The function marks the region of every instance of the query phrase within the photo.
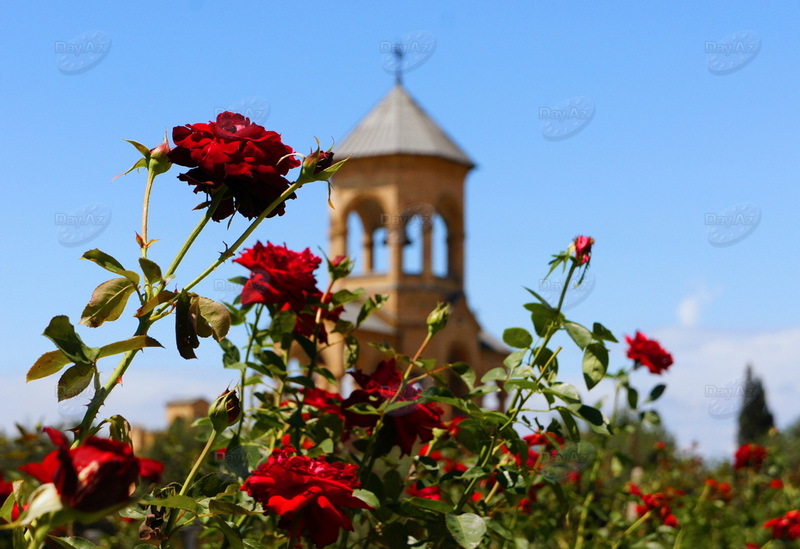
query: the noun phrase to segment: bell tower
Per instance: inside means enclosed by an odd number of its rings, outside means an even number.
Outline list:
[[[478,374],[501,364],[507,352],[503,345],[483,332],[468,305],[464,290],[465,268],[464,243],[465,239],[464,196],[465,179],[475,164],[426,113],[398,82],[335,149],[336,159],[350,158],[333,178],[329,257],[348,255],[356,261],[356,270],[337,288],[365,288],[365,295],[388,294],[390,300],[355,333],[361,344],[361,355],[357,366],[370,372],[382,357],[369,343],[386,341],[403,354],[413,356],[427,333],[426,318],[440,300],[451,304],[451,313],[447,327],[435,337],[422,357],[436,359],[441,364],[463,361],[471,365]],[[333,363],[336,353],[326,353],[326,364],[338,375],[342,374],[340,357],[338,368]],[[345,318],[354,321],[358,308],[345,312]]]

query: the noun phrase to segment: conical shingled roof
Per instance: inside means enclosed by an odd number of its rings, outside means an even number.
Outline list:
[[[473,168],[474,164],[471,160],[424,111],[405,90],[401,85],[396,85],[380,102],[374,109],[365,116],[335,150],[337,158],[343,158],[349,156],[353,158],[403,154],[430,156],[438,157]]]

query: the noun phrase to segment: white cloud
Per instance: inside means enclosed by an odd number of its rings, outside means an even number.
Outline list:
[[[721,293],[719,289],[710,289],[702,285],[699,289],[684,298],[679,302],[676,313],[681,326],[686,327],[692,327],[696,326],[703,310]]]

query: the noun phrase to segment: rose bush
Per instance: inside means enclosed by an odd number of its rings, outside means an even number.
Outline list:
[[[234,113],[221,113],[214,122],[174,127],[174,148],[166,141],[153,149],[131,141],[142,156],[131,169],[147,169],[142,227],[134,259],[123,262],[97,249],[82,256],[115,276],[96,288],[80,319],[91,330],[131,312],[135,328],[130,338],[96,347],[85,344],[66,315],[55,316],[44,331],[56,348],[38,359],[28,373],[29,382],[59,374],[58,397],[64,401],[92,386],[93,395],[79,424],[68,426],[74,440],[57,429],[44,430],[58,449],[37,454],[38,436],[23,432],[3,459],[0,500],[0,543],[33,549],[56,543],[61,547],[183,547],[182,537],[202,548],[338,547],[523,548],[749,547],[790,542],[798,537],[797,468],[783,453],[753,443],[738,449],[732,463],[709,466],[693,455],[678,453],[653,406],[667,388],[662,382],[641,394],[632,381],[641,366],[662,377],[673,364],[672,354],[640,332],[626,338],[628,363],[613,369],[609,349],[619,341],[602,323],[567,318],[562,307],[573,280],[582,280],[593,259],[595,239],[579,235],[551,259],[549,273],[562,291],[552,302],[530,290],[530,327],[509,327],[502,336],[510,351],[503,363],[479,376],[465,363],[441,363],[425,358],[429,343],[448,325],[449,305],[440,303],[427,319],[427,335],[413,356],[404,356],[384,344],[374,346],[385,358],[360,370],[358,329],[388,298],[336,288],[336,282],[350,273],[354,263],[343,256],[327,261],[329,283],[322,290],[315,274],[324,261],[309,251],[258,242],[244,249],[262,220],[285,212],[284,202],[306,184],[329,179],[342,164],[318,147],[302,159],[274,133]],[[129,423],[119,415],[99,415],[140,351],[162,345],[148,334],[153,324],[174,318],[176,354],[190,360],[203,337],[219,342],[223,367],[239,371],[240,381],[220,394],[206,416],[191,426],[180,425],[163,437],[174,446],[150,448],[187,465],[162,481],[162,464],[133,454]],[[148,258],[148,249],[168,243],[148,237],[148,206],[155,177],[168,172],[172,162],[191,169],[177,177],[209,195],[201,219],[164,268]],[[177,269],[210,220],[222,220],[238,212],[253,222],[194,279],[176,279]],[[210,273],[230,259],[249,271],[249,276],[231,279],[243,288],[235,302],[223,305],[196,293]],[[357,387],[343,395],[338,374],[328,370],[321,356],[339,351]],[[581,352],[582,386],[570,384],[559,355],[564,345]],[[591,391],[601,383],[615,394],[614,402],[603,409]],[[480,405],[481,398],[501,390],[506,404],[497,410]],[[122,356],[111,372],[99,368],[108,357]],[[297,166],[300,174],[290,184],[289,171]]]

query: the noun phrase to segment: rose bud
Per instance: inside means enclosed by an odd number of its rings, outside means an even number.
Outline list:
[[[166,172],[171,168],[172,164],[168,156],[170,149],[169,143],[166,134],[164,140],[160,145],[150,150],[150,154],[148,160],[148,170],[157,175]]]
[[[317,140],[317,150],[310,153],[305,157],[302,163],[301,172],[297,182],[304,183],[315,181],[327,181],[340,168],[344,161],[334,164],[333,160],[334,154],[330,149],[326,151],[321,151]]]
[[[591,257],[590,257],[592,246],[595,242],[593,238],[585,236],[579,236],[574,239],[575,258],[578,263],[582,265],[587,263],[590,261]]]
[[[216,432],[222,432],[229,426],[237,422],[242,413],[240,403],[236,391],[231,391],[225,390],[214,402],[210,407],[209,414],[213,427]]]
[[[355,262],[346,256],[340,255],[331,260],[328,260],[328,269],[332,282],[343,278],[347,276],[352,272]]]
[[[434,335],[446,326],[449,316],[450,308],[449,304],[445,303],[439,302],[434,310],[427,316],[428,333],[431,338]]]

